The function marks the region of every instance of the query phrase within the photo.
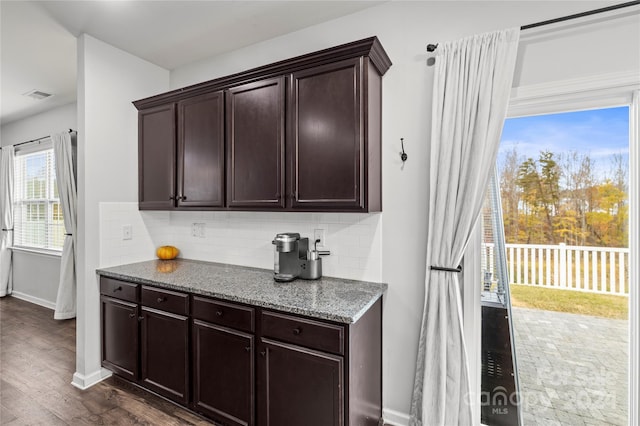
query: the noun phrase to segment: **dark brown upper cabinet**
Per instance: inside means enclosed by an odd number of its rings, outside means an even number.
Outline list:
[[[200,208],[205,209],[374,212],[381,211],[381,125],[382,77],[392,64],[376,36],[176,90],[133,102],[140,112],[140,209]]]
[[[291,76],[289,119],[290,128],[289,147],[291,174],[291,204],[292,208],[319,209],[328,208],[361,209],[365,207],[363,162],[366,158],[364,151],[365,138],[363,133],[362,74],[363,58],[355,58],[297,72]]]
[[[285,92],[284,77],[278,77],[230,88],[227,92],[226,105],[227,133],[227,205],[232,208],[285,208],[284,190],[285,182],[284,156],[285,114]]]
[[[178,103],[178,143],[177,182],[179,190],[176,196],[177,207],[224,207],[224,95],[223,91],[219,91],[184,100]]]
[[[164,210],[173,208],[175,196],[176,144],[175,111],[175,104],[169,104],[139,111],[139,209],[149,209]]]

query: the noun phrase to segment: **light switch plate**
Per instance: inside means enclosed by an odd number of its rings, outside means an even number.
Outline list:
[[[131,240],[132,238],[132,225],[128,225],[130,224],[126,225],[123,225],[122,228],[122,239],[125,240]]]

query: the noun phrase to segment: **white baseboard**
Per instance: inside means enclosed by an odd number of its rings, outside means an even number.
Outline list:
[[[383,408],[383,419],[385,424],[393,426],[408,426],[410,418],[408,414],[386,408]]]
[[[102,368],[95,372],[88,375],[83,375],[78,372],[74,372],[73,378],[71,384],[76,387],[82,390],[85,390],[94,385],[111,376],[113,373],[106,369]]]
[[[46,300],[33,296],[17,291],[12,291],[11,296],[16,298],[22,300],[44,307],[55,311],[55,302],[53,302]]]

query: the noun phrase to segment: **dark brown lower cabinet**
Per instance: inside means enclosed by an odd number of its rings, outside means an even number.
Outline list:
[[[139,342],[138,319],[138,304],[109,297],[102,295],[101,300],[102,353],[102,365],[125,378],[135,381],[138,377],[138,346]]]
[[[219,426],[378,426],[382,414],[381,388],[382,300],[378,299],[354,324],[343,324],[165,289],[102,277],[100,282],[102,342],[102,365],[118,375],[207,417]]]
[[[141,325],[141,379],[142,385],[168,398],[185,405],[189,402],[188,388],[189,378],[188,335],[189,337],[188,317],[145,307],[142,306]]]
[[[343,357],[312,350],[263,338],[260,344],[259,366],[260,370],[259,405],[259,424],[267,426],[288,425],[323,426],[339,426],[344,424],[344,394]]]
[[[200,321],[194,319],[192,329],[193,389],[193,403],[194,409],[222,425],[250,426],[254,424],[254,339],[253,335]]]

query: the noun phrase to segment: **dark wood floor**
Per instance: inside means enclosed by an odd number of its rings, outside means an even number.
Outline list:
[[[55,321],[51,310],[10,297],[0,298],[0,425],[142,425],[209,425],[212,424],[172,404],[114,378],[108,379],[82,392],[70,384],[75,368],[75,320]]]

